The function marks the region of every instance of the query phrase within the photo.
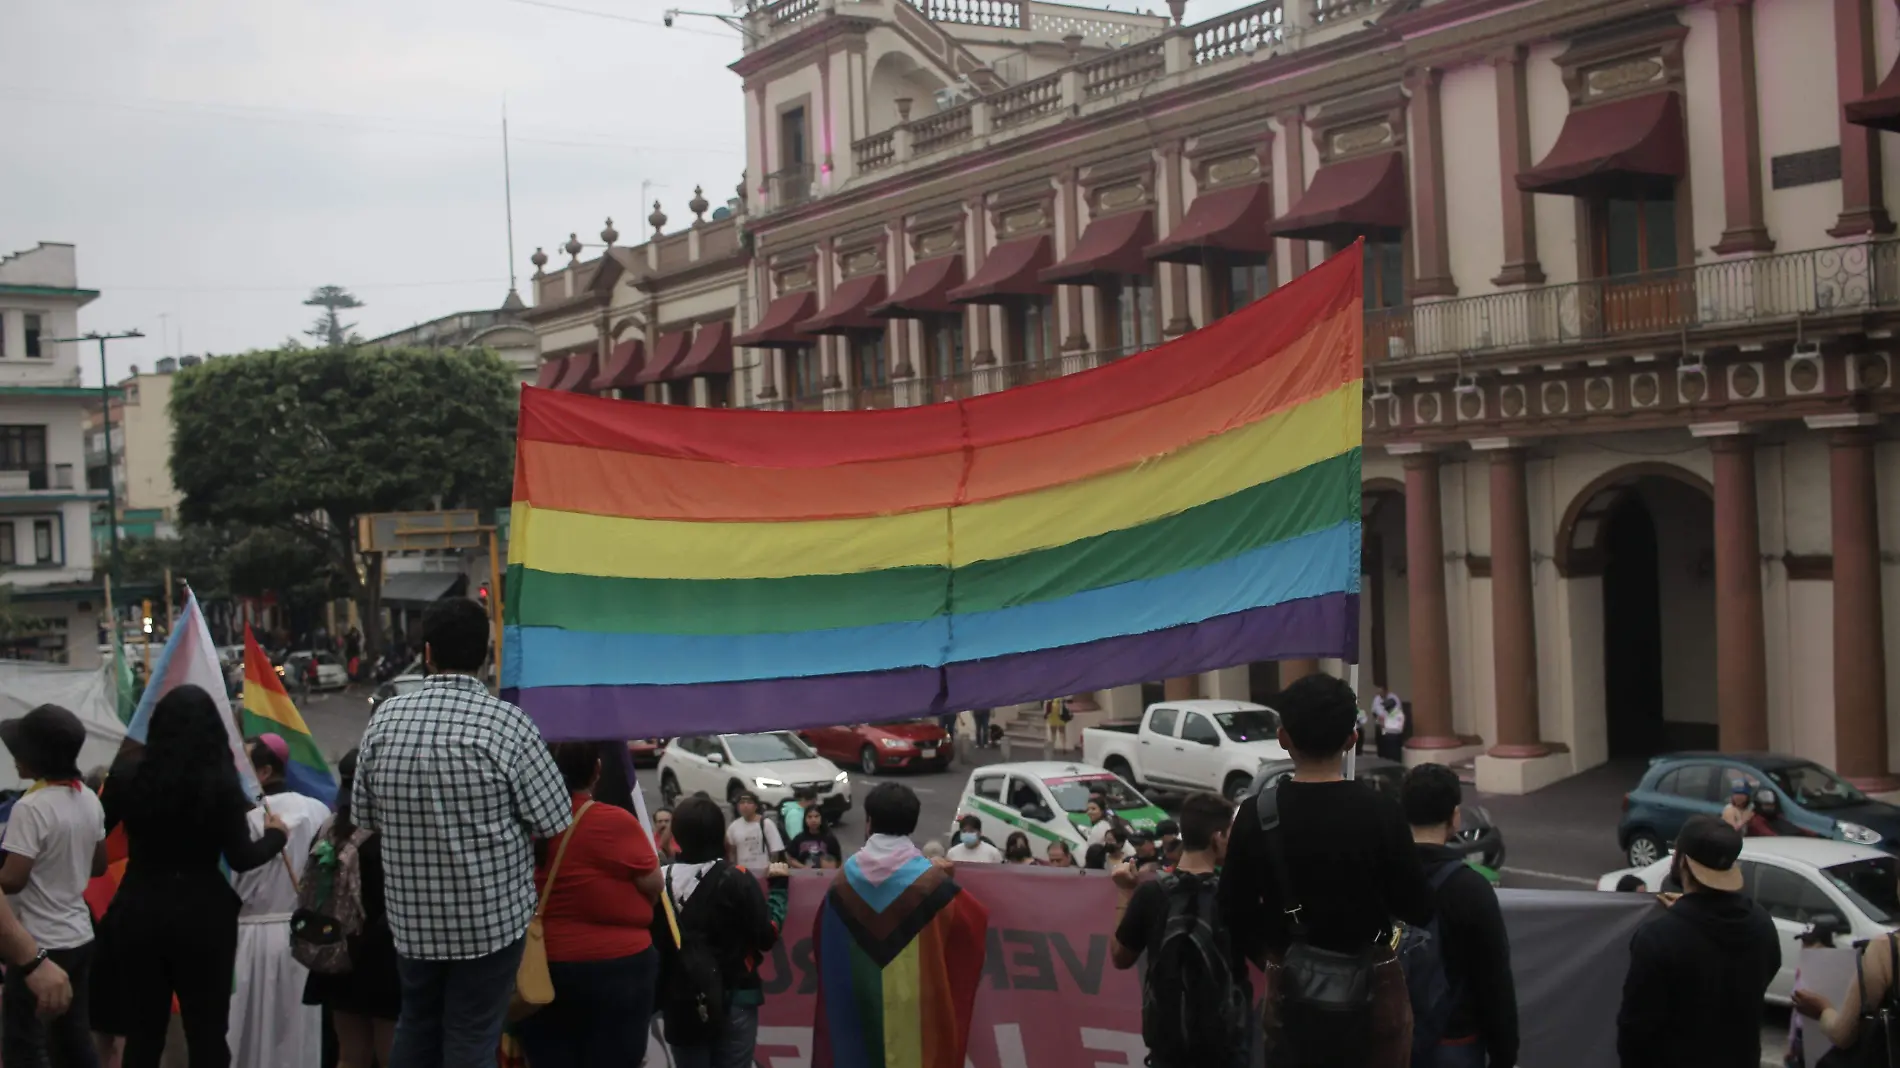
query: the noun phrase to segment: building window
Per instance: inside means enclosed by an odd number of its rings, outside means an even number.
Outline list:
[[[809,199],[811,179],[809,160],[806,112],[802,106],[782,111],[779,116],[779,171],[775,191],[780,206],[794,205]]]
[[[888,385],[889,377],[885,353],[886,338],[884,332],[852,334],[849,341],[854,386],[862,390],[881,388]]]
[[[1145,276],[1127,276],[1118,283],[1103,286],[1098,290],[1107,337],[1103,346],[1106,354],[1112,357],[1127,355],[1146,350],[1159,343],[1160,335],[1159,304],[1153,280]]]
[[[1005,308],[1006,329],[1010,358],[1015,362],[1027,365],[1038,364],[1055,358],[1057,352],[1055,303],[1052,297],[1038,296],[1015,300]]]
[[[816,398],[822,395],[823,387],[820,356],[815,347],[803,346],[789,351],[789,359],[794,397],[802,399]]]
[[[1210,287],[1214,319],[1222,318],[1264,296],[1272,287],[1271,267],[1267,264],[1234,264],[1212,266],[1203,273],[1203,281]]]
[[[1364,244],[1364,307],[1368,310],[1399,307],[1404,303],[1403,283],[1404,273],[1403,242],[1367,239]]]
[[[0,426],[0,471],[24,471],[29,473],[29,489],[47,489],[46,439],[46,426]]]
[[[1656,198],[1608,199],[1592,214],[1597,222],[1597,249],[1600,268],[1605,277],[1616,277],[1678,267],[1675,205],[1672,197],[1665,196]]]
[[[933,316],[924,322],[927,363],[926,376],[933,379],[945,379],[960,375],[966,370],[965,335],[964,317],[960,315]]]
[[[0,566],[7,566],[16,564],[16,546],[14,524],[10,521],[0,521]]]
[[[34,551],[35,562],[39,564],[55,563],[55,546],[53,532],[53,521],[49,519],[35,519],[33,523]]]

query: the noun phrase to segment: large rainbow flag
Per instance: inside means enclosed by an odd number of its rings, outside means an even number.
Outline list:
[[[993,707],[1275,658],[1356,655],[1360,562],[1361,260],[1355,247],[1226,320],[1097,370],[950,403],[877,411],[777,413],[649,405],[529,388],[522,394],[506,608],[503,686],[555,738],[615,738],[798,727]]]
[[[290,789],[323,802],[328,807],[335,809],[337,785],[333,774],[273,665],[247,623],[245,627],[244,677],[241,718],[244,736],[250,740],[267,733],[274,733],[285,739],[290,755],[285,777]]]

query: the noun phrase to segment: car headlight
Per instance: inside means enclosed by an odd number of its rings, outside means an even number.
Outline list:
[[[1847,821],[1836,821],[1836,831],[1843,840],[1857,844],[1874,845],[1882,840],[1882,835],[1878,832],[1864,826]]]
[[[784,786],[784,782],[776,778],[760,776],[754,779],[755,786],[760,789],[780,788]]]
[[[901,739],[885,737],[879,739],[879,743],[883,748],[895,749],[906,748],[910,744],[906,741]]]
[[[848,786],[850,781],[848,773],[840,772],[835,777],[835,782],[840,785],[844,786]]]

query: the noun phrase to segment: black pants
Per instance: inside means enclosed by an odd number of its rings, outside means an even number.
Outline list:
[[[48,1020],[38,1017],[37,1004],[18,969],[7,969],[0,1009],[0,1063],[15,1068],[94,1068],[98,1062],[90,1032],[89,981],[94,948],[92,942],[75,948],[47,950],[48,959],[69,974],[73,995],[71,1007],[65,1014]]]
[[[137,880],[129,873],[103,923],[100,968],[113,976],[111,1006],[97,1006],[98,1029],[107,1034],[123,1034],[126,1040],[122,1068],[159,1068],[170,1024],[172,997],[176,996],[187,1044],[189,1068],[230,1068],[230,1053],[226,1038],[236,955],[239,899],[213,868],[206,872],[156,872]]]

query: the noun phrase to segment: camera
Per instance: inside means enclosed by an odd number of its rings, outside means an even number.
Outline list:
[[[663,23],[665,27],[672,27],[679,9],[668,9],[663,12]]]

